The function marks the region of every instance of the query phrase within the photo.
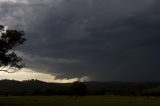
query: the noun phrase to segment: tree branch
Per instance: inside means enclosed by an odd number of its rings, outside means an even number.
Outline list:
[[[1,71],[8,73],[15,73],[15,71],[11,71],[11,72],[7,70],[0,70]]]

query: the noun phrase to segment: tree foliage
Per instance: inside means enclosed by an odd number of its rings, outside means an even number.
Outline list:
[[[85,82],[81,82],[78,81],[74,82],[71,86],[71,95],[78,96],[82,96],[87,94],[87,86],[83,83]]]
[[[0,65],[1,69],[0,71],[4,71],[10,73],[17,71],[17,70],[22,68],[23,67],[25,66],[22,63],[22,58],[18,56],[17,55],[14,50],[17,46],[22,45],[26,39],[24,37],[24,31],[20,31],[9,29],[8,29],[4,26],[0,25]]]

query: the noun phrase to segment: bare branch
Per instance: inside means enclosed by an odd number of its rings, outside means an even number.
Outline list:
[[[0,70],[1,71],[8,73],[15,73],[15,71],[11,71],[11,72],[7,70]]]
[[[15,70],[17,69],[10,66],[9,65],[7,69],[3,69],[6,67],[4,65],[0,70],[1,71],[8,73],[14,73],[18,71],[19,70]],[[12,71],[8,71],[11,69],[12,68]]]
[[[0,70],[3,70],[5,66],[3,66]]]
[[[6,68],[7,71],[13,67],[10,66],[7,70]]]

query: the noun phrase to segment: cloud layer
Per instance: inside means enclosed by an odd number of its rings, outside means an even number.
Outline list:
[[[0,18],[0,23],[9,26],[13,28],[25,30],[27,39],[26,45],[19,49],[19,54],[24,58],[27,67],[37,71],[48,73],[55,75],[58,77],[67,77],[67,78],[88,76],[93,80],[124,80],[122,81],[131,80],[159,80],[160,71],[159,70],[160,57],[159,56],[160,51],[159,49],[160,43],[159,30],[160,22],[159,18],[158,1],[154,0],[98,0],[48,0],[23,0],[23,2],[19,2],[15,0],[14,2],[4,2],[0,4],[0,14],[4,14]]]

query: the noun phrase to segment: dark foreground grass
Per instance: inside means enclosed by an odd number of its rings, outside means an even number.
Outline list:
[[[76,98],[67,96],[33,96],[20,97],[22,96],[16,97],[12,97],[8,96],[10,97],[0,97],[0,106],[160,106],[160,97],[139,97],[115,96],[90,96],[80,97]]]

